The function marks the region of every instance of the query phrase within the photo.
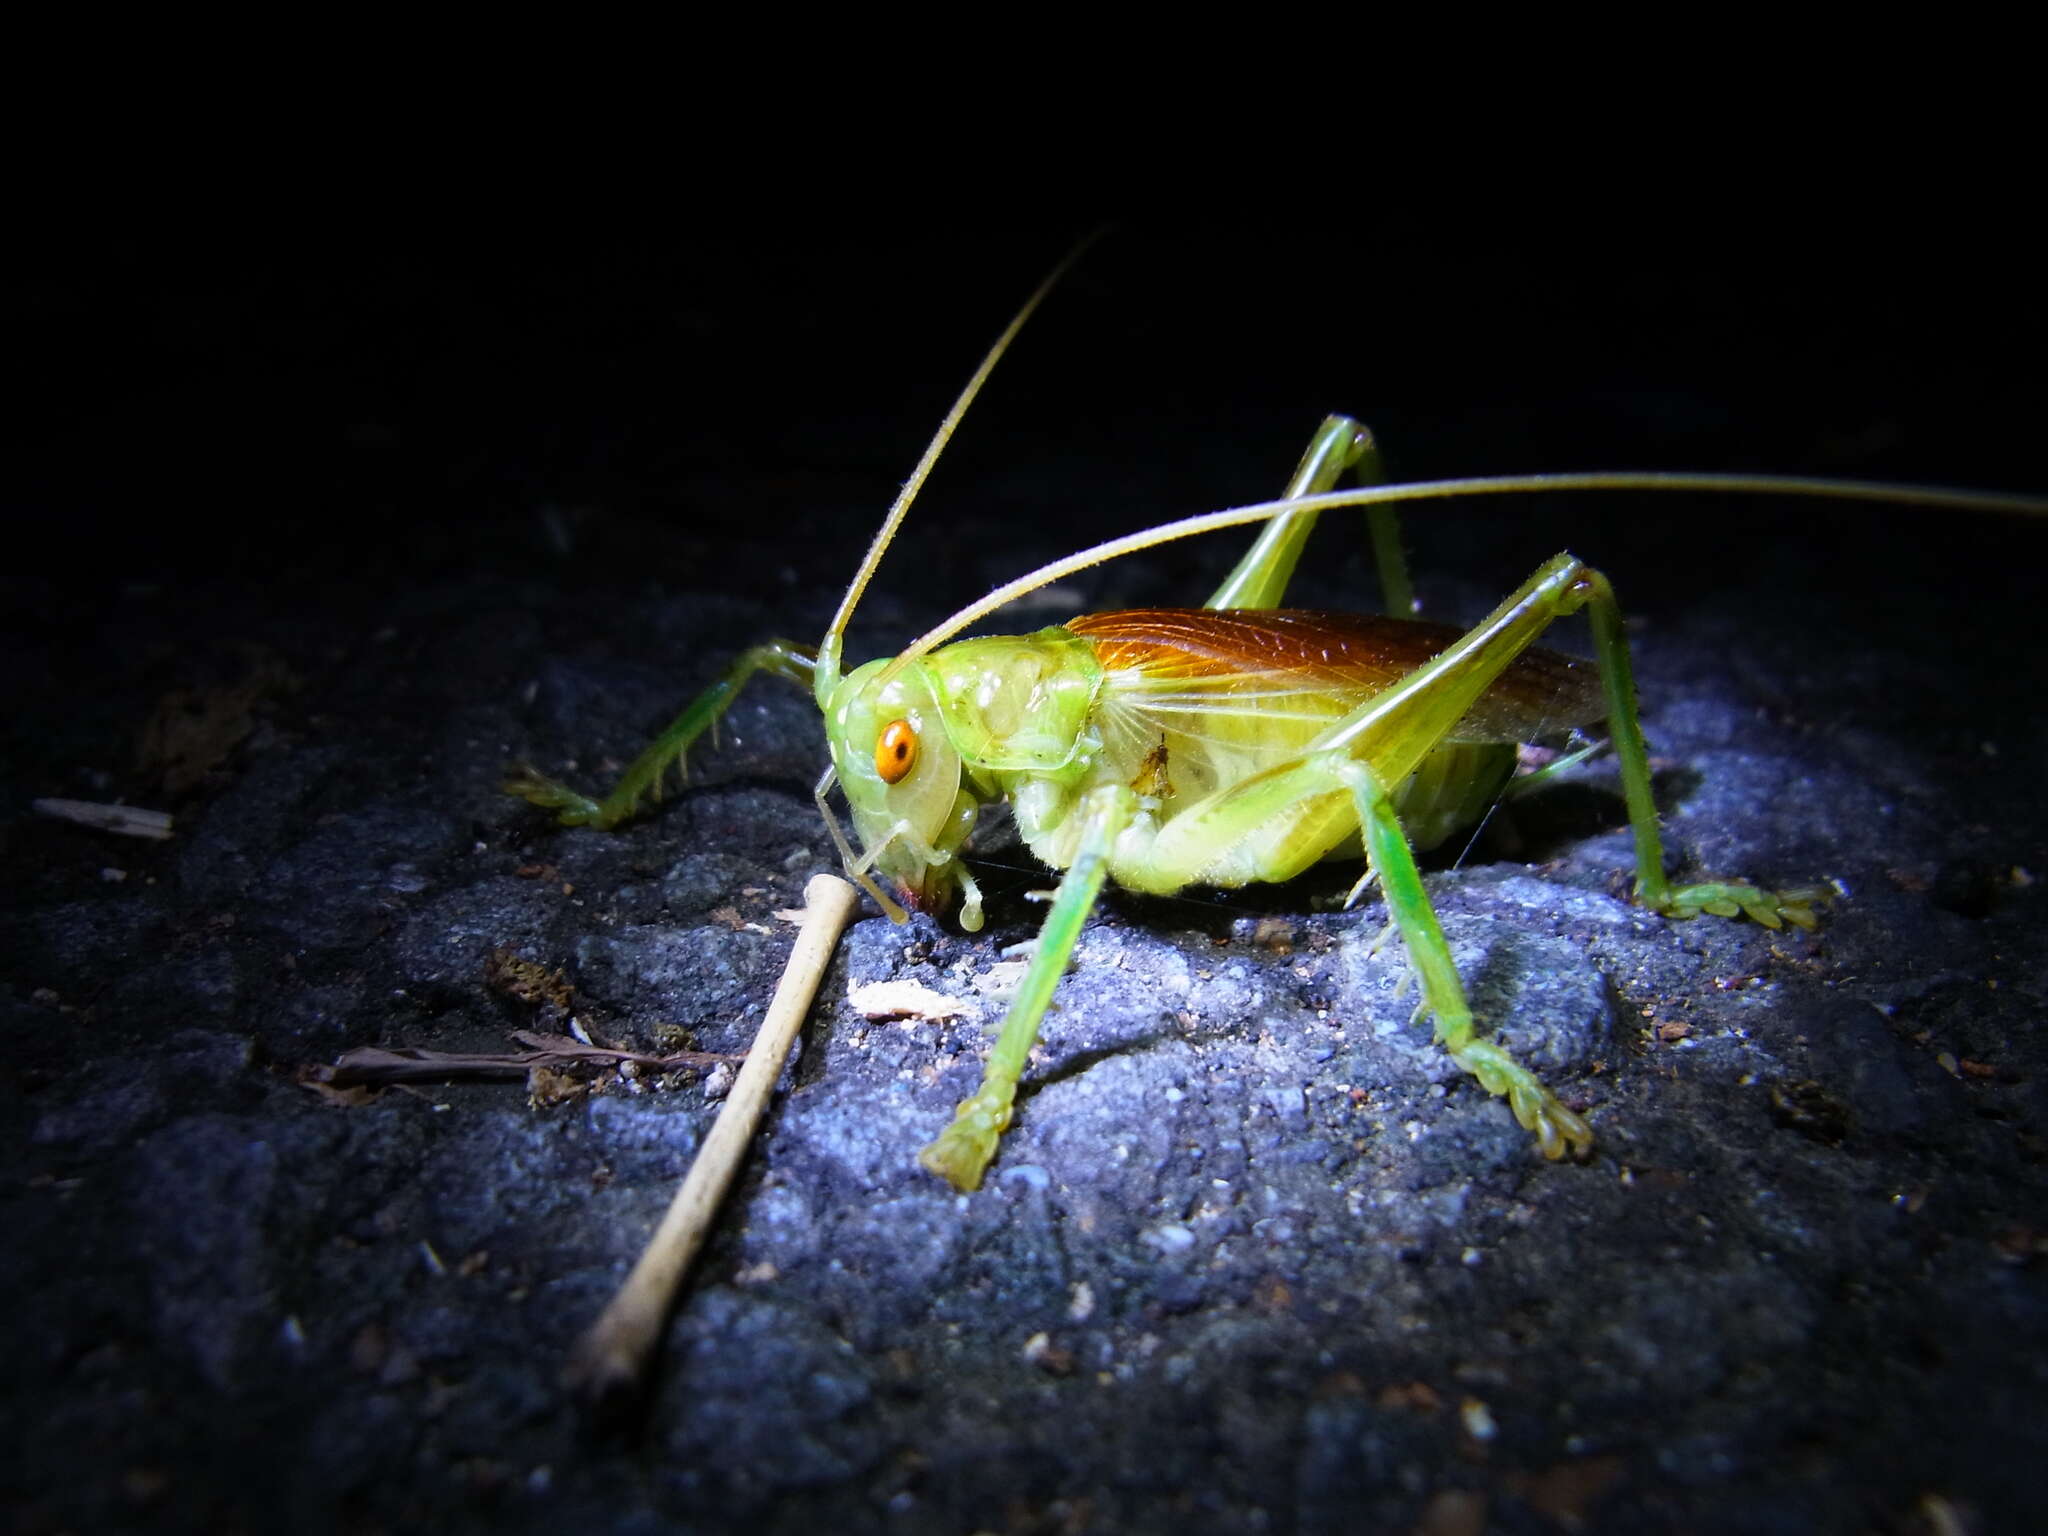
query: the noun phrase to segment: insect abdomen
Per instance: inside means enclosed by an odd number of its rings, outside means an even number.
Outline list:
[[[1491,808],[1514,771],[1516,749],[1502,744],[1453,742],[1441,745],[1424,757],[1413,775],[1392,797],[1408,840],[1419,851],[1428,851],[1479,822]]]
[[[1103,678],[1094,717],[1101,744],[1093,780],[1123,782],[1156,803],[1160,824],[1258,774],[1299,760],[1331,725],[1457,640],[1459,630],[1412,621],[1288,610],[1136,610],[1087,616],[1067,626],[1093,644]],[[1552,653],[1531,651],[1500,677],[1454,734],[1426,755],[1394,792],[1396,807],[1414,846],[1431,848],[1482,818],[1513,770],[1516,743],[1541,731],[1597,720],[1603,708],[1591,668]],[[1236,846],[1201,878],[1224,887],[1284,877],[1320,860],[1357,853],[1357,810],[1347,792],[1301,798]],[[1134,867],[1117,878],[1144,888],[1145,872]]]

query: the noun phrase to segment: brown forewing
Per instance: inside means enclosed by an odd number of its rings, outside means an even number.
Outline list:
[[[1106,669],[1136,671],[1155,681],[1224,682],[1234,675],[1295,678],[1303,689],[1334,689],[1368,698],[1450,647],[1464,632],[1457,627],[1413,619],[1305,610],[1154,609],[1120,610],[1082,616],[1064,626],[1092,641]],[[1598,721],[1606,710],[1593,664],[1535,647],[1525,650],[1489,688],[1455,732],[1458,740],[1516,742],[1550,730]]]

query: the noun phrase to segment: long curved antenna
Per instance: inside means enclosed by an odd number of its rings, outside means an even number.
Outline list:
[[[1037,287],[996,340],[954,402],[901,490],[871,543],[821,643],[814,681],[815,697],[823,710],[840,678],[844,631],[856,606],[919,491],[970,405],[1021,329],[1052,288],[1105,231],[1098,229],[1081,240]]]
[[[1362,488],[1243,506],[1181,519],[1103,543],[1057,560],[999,587],[914,640],[881,675],[880,682],[1008,603],[1086,568],[1187,537],[1268,520],[1289,512],[1483,495],[1590,490],[1646,490],[1761,493],[1938,506],[1969,510],[2048,516],[2048,499],[2005,493],[1812,477],[1692,472],[1590,472],[1468,478]]]

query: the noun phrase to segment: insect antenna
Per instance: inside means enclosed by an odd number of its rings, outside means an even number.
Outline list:
[[[1477,477],[1364,487],[1242,506],[1183,518],[1102,543],[1050,563],[994,589],[913,641],[893,660],[878,680],[886,681],[914,661],[1016,599],[1091,567],[1187,537],[1262,522],[1293,512],[1474,496],[1572,491],[1642,490],[1765,494],[1948,507],[1964,510],[2048,516],[2048,499],[2017,494],[1803,476],[1655,471],[1608,471]]]
[[[1028,319],[1056,284],[1104,232],[1098,229],[1079,242],[1038,286],[995,341],[961,391],[902,487],[864,556],[821,643],[814,678],[815,697],[821,709],[826,707],[840,678],[844,631],[856,606],[912,504],[969,407]]]

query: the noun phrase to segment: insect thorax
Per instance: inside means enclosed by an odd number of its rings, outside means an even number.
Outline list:
[[[924,664],[948,736],[970,775],[997,789],[996,776],[1019,774],[1077,779],[1085,770],[1094,742],[1088,719],[1103,678],[1091,644],[1061,627],[1051,627],[1027,636],[998,636],[957,642],[934,653]]]

